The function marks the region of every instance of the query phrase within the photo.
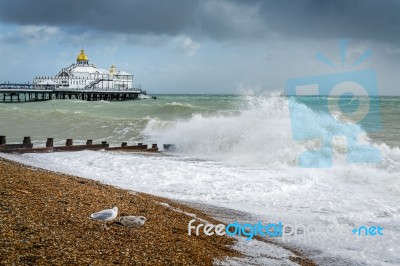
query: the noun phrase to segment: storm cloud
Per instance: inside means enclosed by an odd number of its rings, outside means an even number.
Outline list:
[[[400,17],[397,15],[400,10],[400,1],[394,0],[379,1],[377,0],[337,0],[333,1],[321,0],[303,0],[297,1],[282,0],[278,1],[269,1],[262,5],[260,12],[268,25],[277,32],[281,32],[292,35],[299,35],[303,37],[326,38],[340,38],[345,37],[362,40],[373,40],[385,42],[399,42],[400,38]]]
[[[49,75],[75,61],[79,48],[84,47],[92,62],[105,68],[112,63],[135,75],[137,83],[143,83],[152,92],[193,93],[235,93],[245,88],[260,88],[270,90],[282,88],[288,78],[306,75],[317,75],[341,69],[329,69],[314,57],[318,51],[346,70],[366,50],[372,50],[372,56],[358,68],[374,68],[379,78],[380,94],[385,95],[398,95],[400,49],[400,18],[397,14],[400,10],[400,0],[181,0],[0,0],[0,54],[3,63],[0,67],[1,79],[6,80],[28,80],[37,75]],[[341,64],[338,39],[348,39],[345,64]]]
[[[86,31],[95,31],[136,35],[165,35],[170,36],[189,35],[195,38],[208,38],[216,40],[234,40],[263,39],[272,34],[287,37],[298,37],[314,39],[346,37],[361,40],[371,40],[389,43],[400,43],[400,18],[397,14],[400,10],[400,1],[392,0],[381,1],[373,0],[338,0],[334,1],[316,0],[271,0],[267,1],[255,0],[245,1],[237,0],[233,1],[215,0],[202,1],[196,0],[153,0],[139,1],[71,0],[67,1],[59,0],[15,0],[11,1],[0,0],[0,21],[11,24],[24,25],[55,26],[70,33]]]
[[[182,31],[186,24],[191,18],[198,5],[197,1],[116,1],[90,0],[86,1],[74,0],[69,1],[59,0],[48,1],[46,0],[22,0],[18,1],[0,1],[0,18],[3,22],[14,23],[24,25],[49,25],[63,27],[79,28],[90,29],[120,33],[134,33],[141,34],[145,33],[158,34],[176,34]]]

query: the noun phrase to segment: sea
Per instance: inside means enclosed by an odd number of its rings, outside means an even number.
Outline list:
[[[182,201],[209,205],[249,214],[255,220],[247,222],[283,223],[297,226],[294,234],[285,238],[275,237],[274,241],[296,247],[320,265],[400,265],[400,97],[382,97],[371,99],[374,104],[377,127],[364,126],[348,120],[338,119],[340,115],[326,108],[327,97],[318,96],[298,97],[291,101],[279,92],[267,93],[249,91],[241,95],[153,95],[158,98],[125,102],[57,100],[37,103],[0,104],[0,135],[5,135],[8,143],[20,143],[24,136],[30,136],[35,146],[44,146],[47,138],[52,136],[55,145],[64,145],[67,138],[72,138],[75,144],[83,144],[90,138],[94,142],[107,141],[112,145],[121,145],[121,142],[155,144],[163,151],[163,144],[174,144],[175,151],[164,151],[156,155],[118,152],[92,151],[13,155],[0,155],[4,157],[30,165],[92,179],[116,186]],[[327,157],[332,156],[332,164],[324,167],[306,167],[300,164],[299,158],[307,151],[320,147],[323,139],[331,139],[330,146],[324,152]],[[379,152],[379,160],[374,162],[348,162],[349,149],[347,139],[351,137]],[[312,128],[314,139],[300,139],[296,134],[299,116],[304,118],[304,128]],[[383,228],[380,235],[375,229]],[[255,240],[247,241],[250,246]],[[265,265],[275,265],[271,261]],[[104,207],[111,207],[111,202]]]

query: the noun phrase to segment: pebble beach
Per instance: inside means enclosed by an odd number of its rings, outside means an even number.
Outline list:
[[[0,158],[0,193],[1,197],[0,208],[0,265],[181,265],[230,265],[229,261],[240,261],[246,256],[233,247],[237,239],[225,236],[188,236],[188,222],[194,218],[200,221],[216,224],[221,223],[198,209],[168,199],[118,188],[96,181],[35,168]],[[135,215],[147,217],[146,224],[138,229],[125,227],[114,222],[108,223],[108,230],[101,221],[94,221],[89,218],[91,213],[117,205],[119,209],[119,217],[125,215]],[[277,248],[284,248],[297,255],[287,258],[296,265],[317,265],[296,250],[277,245]],[[261,240],[270,243],[270,240]]]
[[[209,221],[214,220],[196,210],[165,199],[117,188],[94,181],[27,167],[16,163],[0,159],[0,193],[1,197],[0,208],[0,265],[109,265],[113,264],[134,265],[210,265],[216,260],[229,256],[241,256],[238,252],[230,248],[234,241],[232,238],[209,236],[189,237],[187,233],[187,222],[194,218],[187,216],[184,212],[190,213]],[[149,220],[138,230],[121,226],[114,223],[108,225],[110,229],[105,231],[102,222],[92,221],[89,217],[91,213],[114,205],[119,207],[121,215],[143,215]],[[183,211],[177,213],[168,206]]]

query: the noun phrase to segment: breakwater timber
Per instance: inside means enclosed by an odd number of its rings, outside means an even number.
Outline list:
[[[157,153],[158,149],[157,144],[153,144],[149,148],[147,144],[139,143],[136,145],[130,145],[126,142],[122,142],[121,146],[110,147],[107,141],[102,141],[101,144],[93,144],[93,140],[87,140],[85,145],[73,145],[73,139],[67,139],[65,145],[66,146],[53,146],[54,138],[47,138],[46,145],[45,147],[34,147],[31,141],[31,137],[24,137],[23,142],[19,144],[6,144],[6,136],[0,136],[0,152],[7,153],[15,153],[19,154],[26,153],[38,153],[61,152],[65,151],[67,152],[89,150],[101,150],[114,151],[137,152],[146,152]]]

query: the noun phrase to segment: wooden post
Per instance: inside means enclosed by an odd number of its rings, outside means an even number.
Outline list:
[[[87,140],[86,145],[92,145],[93,141],[94,140]]]
[[[73,139],[67,139],[66,142],[66,146],[73,146]]]
[[[152,149],[157,148],[158,148],[157,145],[158,144],[152,144]]]
[[[5,145],[6,143],[6,136],[0,136],[0,145]]]
[[[47,138],[46,147],[51,148],[49,147],[53,147],[53,138]]]
[[[127,142],[122,142],[121,147],[126,147],[127,146]]]
[[[46,144],[46,148],[53,148],[53,138],[47,138]]]
[[[24,137],[23,142],[23,144],[31,144],[31,137],[27,136],[28,137]]]
[[[102,144],[104,146],[108,145],[107,144],[107,141],[102,141],[101,145]]]

